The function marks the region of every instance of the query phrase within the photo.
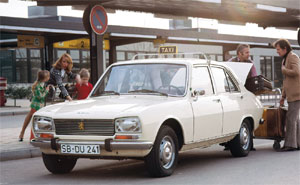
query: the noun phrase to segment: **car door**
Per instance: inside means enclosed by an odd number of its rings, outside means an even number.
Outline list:
[[[192,83],[191,81],[192,92],[196,91],[194,90],[205,92],[203,95],[194,95],[192,98],[192,105],[194,116],[194,141],[200,141],[220,136],[222,133],[222,115],[223,113],[221,103],[218,98],[215,94],[213,89],[211,77],[207,66],[198,66],[193,68],[192,73]]]
[[[233,133],[238,131],[240,127],[241,121],[242,111],[241,102],[243,98],[243,97],[236,83],[230,75],[221,67],[211,67],[212,73],[217,91],[217,93],[219,96],[223,109],[223,125],[222,134],[225,135]]]

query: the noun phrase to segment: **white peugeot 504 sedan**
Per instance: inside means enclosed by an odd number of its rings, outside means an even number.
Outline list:
[[[233,156],[238,157],[247,156],[252,146],[253,138],[253,131],[258,125],[261,120],[263,109],[261,103],[253,94],[246,90],[241,82],[230,68],[220,62],[212,62],[200,59],[164,59],[149,59],[121,62],[111,65],[101,77],[87,99],[51,105],[45,107],[36,112],[32,120],[34,139],[31,140],[31,144],[41,148],[44,163],[47,169],[54,174],[71,172],[78,158],[121,159],[131,158],[144,160],[150,175],[158,177],[171,175],[176,167],[178,158],[178,152],[196,148],[206,147],[216,144],[224,144],[228,146]]]

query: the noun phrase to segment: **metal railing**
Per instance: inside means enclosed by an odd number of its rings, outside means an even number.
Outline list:
[[[274,107],[279,107],[279,102],[281,98],[281,90],[279,88],[275,88],[277,89],[273,89],[270,93],[265,94],[261,94],[257,96],[263,104],[265,104],[270,105],[274,103]]]

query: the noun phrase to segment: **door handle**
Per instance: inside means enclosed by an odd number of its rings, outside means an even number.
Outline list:
[[[242,99],[245,97],[242,95],[239,97]]]
[[[212,100],[218,103],[220,102],[220,99],[214,99]]]

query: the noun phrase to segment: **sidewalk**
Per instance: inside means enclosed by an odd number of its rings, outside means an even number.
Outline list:
[[[1,124],[0,135],[0,161],[12,160],[25,158],[29,158],[39,156],[41,155],[39,148],[36,148],[31,145],[30,145],[29,141],[30,133],[30,127],[27,128],[24,137],[24,141],[19,143],[18,139],[19,133],[21,129],[22,124],[21,126],[17,128],[4,128]],[[17,107],[14,107],[14,100],[12,99],[8,99],[5,107],[0,107],[0,122],[5,115],[6,119],[8,117],[12,117],[16,115],[23,115],[25,116],[30,110],[30,101],[26,99],[17,100],[16,103]]]
[[[15,104],[14,99],[7,99],[7,101],[4,107],[0,107],[0,116],[8,116],[19,115],[23,115],[27,114],[30,110],[30,101],[27,99],[17,99],[16,102],[16,107]]]

